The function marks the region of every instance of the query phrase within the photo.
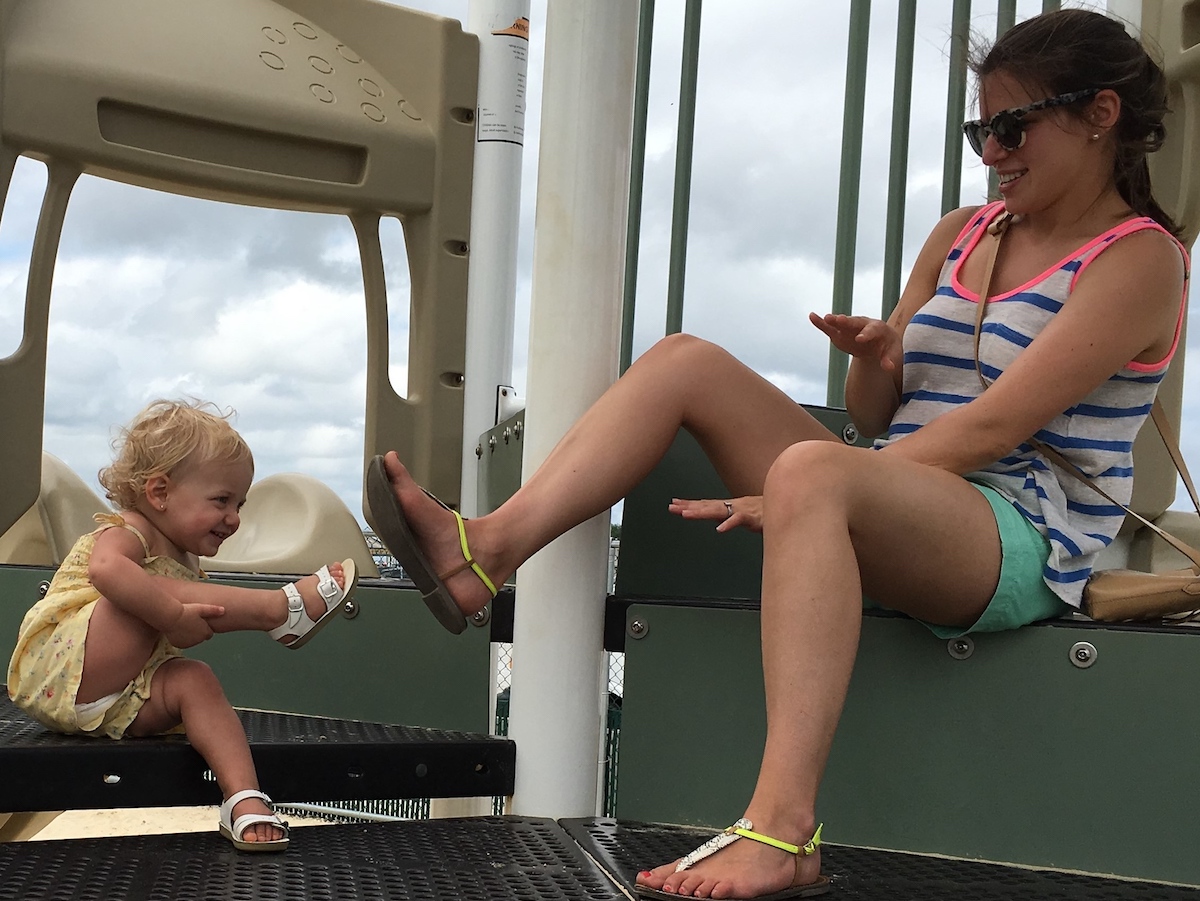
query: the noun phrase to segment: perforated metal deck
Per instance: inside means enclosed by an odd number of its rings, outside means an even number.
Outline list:
[[[595,819],[554,821],[510,816],[297,828],[290,849],[282,854],[240,854],[215,833],[0,844],[0,901],[363,901],[622,901],[638,870],[683,854],[709,834],[681,828]],[[1176,901],[1200,900],[1196,889],[826,845],[822,865],[834,879],[831,901]]]
[[[345,800],[504,796],[512,793],[516,746],[509,740],[474,734],[258,711],[240,711],[264,791],[280,802],[328,798]],[[7,777],[0,781],[0,811],[16,811],[214,804],[221,800],[215,783],[204,777],[205,763],[183,737],[112,740],[55,735],[23,714],[0,692],[0,769]]]
[[[616,901],[624,896],[552,820],[490,818],[469,820],[437,820],[296,828],[288,851],[282,854],[240,854],[216,834],[0,844],[0,901],[401,901],[440,901],[447,898],[474,901],[554,901],[569,899]]]
[[[827,845],[822,847],[822,870],[832,877],[831,901],[854,899],[888,901],[1200,901],[1200,889],[1103,878],[909,854]],[[606,819],[566,819],[560,824],[574,840],[631,892],[637,871],[685,855],[713,833],[681,828]]]

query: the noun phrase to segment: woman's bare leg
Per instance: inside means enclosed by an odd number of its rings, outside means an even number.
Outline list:
[[[90,619],[85,648],[83,671],[77,697],[79,703],[87,703],[122,689],[140,673],[160,634],[143,621],[102,597],[98,599]],[[282,589],[255,589],[204,582],[191,582],[155,575],[154,580],[168,593],[183,603],[220,605],[225,607],[225,613],[208,621],[214,632],[247,631],[269,631],[287,620],[287,599]],[[325,602],[316,591],[316,575],[298,580],[298,589],[304,599],[309,616],[315,620],[326,611]],[[341,562],[327,564],[330,574],[341,585],[345,585]]]
[[[665,454],[681,426],[695,436],[733,496],[760,494],[768,471],[780,452],[799,441],[839,440],[785,394],[717,346],[692,336],[674,335],[661,341],[648,351],[573,426],[530,479],[497,511],[467,522],[468,540],[475,559],[497,585],[510,576],[529,556],[567,530],[613,505],[643,479]],[[445,573],[463,561],[453,517],[424,495],[393,453],[384,459],[400,505],[434,570]],[[488,591],[471,572],[464,572],[448,580],[447,587],[468,616],[488,602]]]
[[[817,791],[844,701],[857,649],[863,591],[877,601],[933,622],[965,626],[974,622],[986,607],[999,578],[1000,545],[993,513],[984,496],[960,477],[876,451],[811,443],[788,448],[773,467],[765,489],[762,641],[768,736],[755,790],[745,815],[758,831],[801,846],[814,832]],[[740,841],[681,874],[673,874],[673,863],[642,875],[642,883],[700,897],[752,897],[818,877],[820,853],[796,863],[794,856],[752,841]]]
[[[226,698],[217,678],[206,664],[195,660],[176,658],[162,664],[151,679],[151,695],[128,730],[130,736],[157,735],[183,722],[190,742],[211,769],[225,798],[240,790],[260,788],[246,736],[239,718]],[[281,839],[284,831],[275,826],[260,823],[248,828],[242,838],[248,842]],[[231,813],[231,823],[244,814],[267,814],[271,812],[264,802],[250,797],[236,804]]]

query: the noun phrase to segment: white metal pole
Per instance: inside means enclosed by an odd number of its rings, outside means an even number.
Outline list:
[[[497,423],[497,388],[512,385],[517,255],[529,37],[530,0],[470,0],[465,29],[479,36],[480,58],[472,200],[468,285],[461,500],[461,513],[472,517],[488,511],[479,510],[477,438]],[[491,799],[460,799],[433,799],[430,810],[432,817],[490,814]],[[494,645],[489,658],[489,725],[495,721],[496,671],[497,659]]]
[[[473,185],[468,284],[461,511],[468,516],[479,515],[477,481],[478,461],[475,451],[479,435],[496,424],[497,387],[512,385],[517,257],[529,35],[530,0],[470,0],[466,29],[480,37],[480,64]]]
[[[616,378],[619,361],[620,316],[631,146],[638,11],[638,0],[548,0],[531,305],[530,348],[523,472],[532,473],[568,428]],[[606,686],[602,634],[610,523],[606,512],[581,525],[549,545],[520,569],[514,633],[514,662],[509,734],[517,744],[515,814],[558,817],[595,815],[597,808],[597,772]]]

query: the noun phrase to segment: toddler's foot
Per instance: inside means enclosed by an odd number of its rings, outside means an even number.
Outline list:
[[[340,563],[330,563],[314,574],[287,585],[280,592],[282,603],[279,625],[268,632],[271,637],[290,648],[300,648],[336,613],[355,586],[357,577],[353,560],[348,558]]]
[[[262,842],[277,841],[287,837],[287,832],[282,826],[275,823],[257,822],[246,827],[241,836],[241,840],[247,842]],[[247,798],[234,805],[232,812],[232,821],[236,822],[238,818],[244,815],[261,815],[271,817],[275,817],[273,810],[264,802],[257,798]]]
[[[245,789],[231,794],[220,807],[219,820],[219,832],[241,851],[284,851],[289,845],[289,830],[287,824],[276,815],[269,797],[257,789]]]

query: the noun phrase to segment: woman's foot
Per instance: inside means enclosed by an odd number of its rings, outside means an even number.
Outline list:
[[[277,841],[287,837],[287,832],[280,826],[273,824],[260,822],[248,826],[241,835],[241,840],[252,843],[256,842]],[[238,818],[244,815],[257,815],[274,816],[273,811],[260,799],[253,797],[242,800],[232,807],[231,821],[236,822]]]
[[[347,577],[343,562],[334,562],[326,565],[323,570],[292,583],[303,602],[305,614],[312,623],[319,623],[329,612],[329,606],[320,589],[320,584],[327,573],[339,590],[345,590]],[[271,629],[272,637],[286,646],[292,646],[313,628],[303,629],[303,617],[294,616],[289,604],[289,595],[283,588],[278,593],[280,600],[278,614]],[[297,631],[278,631],[290,622],[294,623]],[[330,588],[326,586],[326,593],[330,593]]]
[[[680,872],[675,872],[677,861],[638,874],[636,881],[638,885],[683,897],[753,899],[794,886],[821,882],[819,848],[805,856],[794,854],[751,839],[741,838]],[[766,833],[779,838],[782,834],[766,829]],[[807,835],[796,843],[802,845],[807,839]]]
[[[384,457],[384,466],[394,496],[415,539],[430,567],[443,581],[454,602],[465,616],[469,617],[483,608],[492,598],[492,591],[470,567],[464,568],[464,553],[454,513],[424,491],[415,481],[394,452],[388,452]],[[466,520],[464,525],[472,558],[498,587],[510,573],[499,572],[485,536],[480,535],[477,520]]]

